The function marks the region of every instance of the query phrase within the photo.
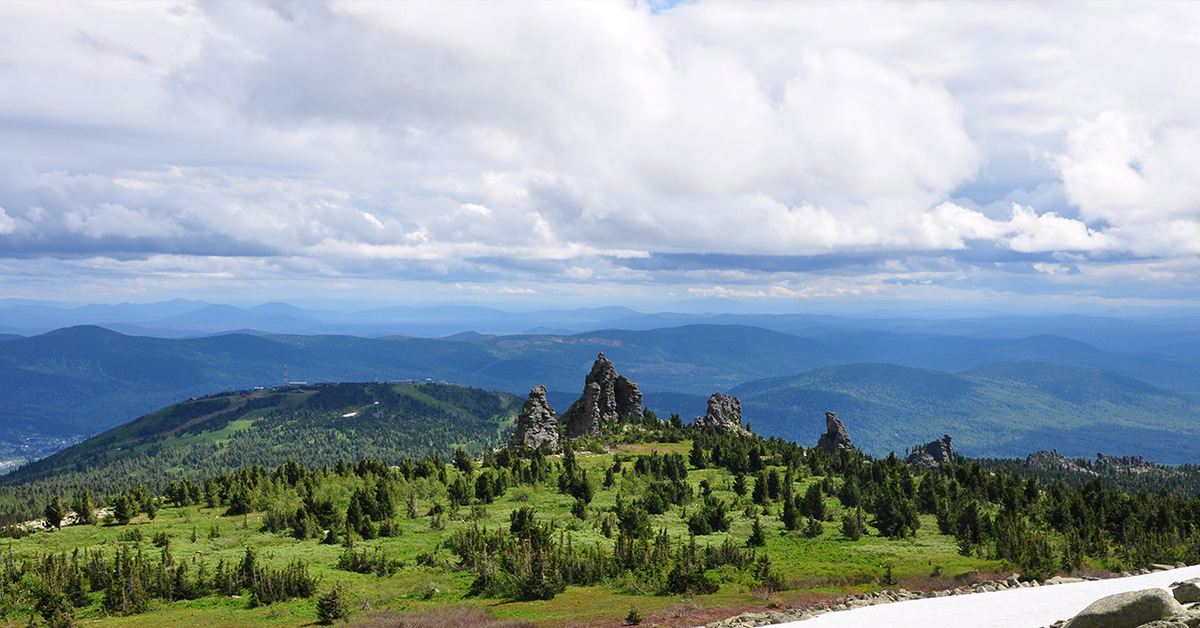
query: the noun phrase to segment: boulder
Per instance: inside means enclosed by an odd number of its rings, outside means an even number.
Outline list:
[[[565,426],[565,435],[571,438],[600,434],[600,425],[622,421],[640,422],[643,418],[643,399],[636,383],[617,373],[612,362],[600,352],[586,380],[583,392],[579,400],[572,404],[559,420]]]
[[[558,422],[554,410],[549,406],[546,396],[546,387],[538,386],[531,390],[518,417],[517,428],[510,441],[510,445],[516,447],[523,446],[533,448],[546,445],[552,450],[557,449],[559,441]]]
[[[1161,588],[1124,592],[1103,598],[1094,602],[1066,623],[1064,628],[1134,628],[1153,622],[1170,618],[1183,613],[1184,609],[1171,595]]]
[[[1183,582],[1173,583],[1171,586],[1173,596],[1179,603],[1184,604],[1195,603],[1200,602],[1200,579],[1191,579]]]
[[[707,411],[704,417],[696,417],[693,422],[696,428],[715,428],[723,431],[741,434],[750,434],[742,425],[742,414],[740,400],[736,397],[729,396],[719,393],[713,393],[708,401]]]
[[[827,431],[820,436],[817,446],[831,453],[836,453],[839,449],[852,447],[850,436],[845,426],[834,412],[826,412],[826,419]]]

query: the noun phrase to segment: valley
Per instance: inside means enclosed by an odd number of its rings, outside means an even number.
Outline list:
[[[1168,343],[1173,328],[1184,339],[1187,327],[1086,320],[1072,326],[1060,320],[948,321],[939,329],[894,321],[745,318],[749,320],[792,329],[791,333],[745,325],[708,323],[640,330],[597,329],[580,333],[500,336],[467,335],[450,338],[259,335],[230,333],[189,339],[129,336],[94,326],[64,328],[45,334],[0,340],[0,459],[32,460],[180,400],[225,391],[280,386],[285,380],[313,382],[380,381],[443,381],[524,396],[533,386],[546,385],[551,405],[562,411],[577,394],[575,386],[597,352],[605,352],[641,384],[648,405],[661,415],[697,416],[711,392],[733,393],[744,400],[747,417],[761,433],[806,441],[817,436],[822,411],[836,407],[864,427],[860,446],[876,456],[948,433],[958,434],[963,452],[978,457],[1021,456],[1048,445],[1072,456],[1139,455],[1168,464],[1196,461],[1183,442],[1195,435],[1200,369],[1186,343]],[[1106,350],[1069,337],[1098,339],[1089,329],[1108,326],[1142,339],[1154,352],[1131,353],[1131,347],[1109,339]],[[1013,335],[1051,330],[1061,334]]]

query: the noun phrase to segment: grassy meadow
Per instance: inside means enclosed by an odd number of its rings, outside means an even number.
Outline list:
[[[302,560],[319,582],[319,593],[341,583],[350,595],[350,624],[377,621],[381,613],[420,613],[461,606],[476,607],[501,620],[524,620],[539,626],[619,626],[633,607],[649,625],[695,625],[748,610],[833,600],[851,591],[873,590],[883,586],[952,587],[952,576],[973,570],[998,571],[1007,566],[998,561],[960,555],[954,537],[940,534],[932,515],[924,515],[914,537],[887,539],[868,526],[866,535],[854,542],[842,534],[839,522],[844,511],[837,498],[825,497],[828,513],[821,535],[812,538],[782,529],[778,504],[761,509],[733,491],[733,475],[722,468],[689,469],[687,480],[698,497],[705,480],[715,497],[731,505],[729,532],[696,537],[697,546],[719,545],[727,538],[744,546],[758,515],[766,534],[765,552],[789,586],[785,591],[767,591],[741,570],[726,565],[709,574],[721,585],[716,593],[692,596],[658,595],[631,576],[601,586],[570,587],[550,600],[519,601],[468,596],[474,574],[457,567],[457,557],[444,546],[452,533],[466,526],[508,529],[511,512],[525,505],[535,508],[538,521],[554,523],[555,534],[566,536],[575,546],[598,546],[611,553],[614,541],[602,533],[604,518],[614,510],[618,494],[639,495],[646,480],[626,468],[607,489],[599,482],[617,455],[627,459],[652,452],[687,454],[692,442],[619,445],[602,453],[578,452],[576,458],[597,489],[582,521],[571,513],[575,500],[548,483],[512,487],[490,504],[448,507],[440,518],[428,514],[434,504],[447,504],[447,486],[460,471],[447,463],[448,484],[418,478],[409,483],[406,490],[415,500],[416,517],[406,517],[401,504],[393,536],[354,541],[354,550],[378,551],[403,565],[396,574],[382,577],[336,569],[345,546],[263,531],[265,511],[223,517],[225,506],[162,507],[153,520],[141,513],[128,524],[71,525],[10,540],[4,551],[17,563],[41,555],[100,549],[111,554],[121,545],[135,548],[157,562],[165,534],[172,559],[212,569],[221,561],[235,565],[251,547],[261,563],[277,567]],[[251,608],[247,596],[213,596],[177,602],[155,600],[149,612],[124,617],[105,615],[98,592],[91,592],[92,604],[75,609],[78,622],[99,627],[154,626],[218,628],[228,626],[300,626],[316,623],[316,597]],[[651,517],[654,531],[666,528],[674,544],[689,542],[687,516],[699,500]],[[352,474],[333,488],[333,501],[343,508],[360,479]],[[6,618],[12,625],[30,621],[28,604],[10,604]],[[796,494],[824,478],[809,475],[796,483]],[[273,495],[273,503],[300,505],[298,496]]]

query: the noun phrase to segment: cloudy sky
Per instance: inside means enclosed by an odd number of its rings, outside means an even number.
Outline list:
[[[801,311],[845,304],[952,304],[1036,308],[1198,305],[1200,292],[1200,6],[1194,3],[836,2],[432,2],[239,2],[0,2],[0,297],[85,302],[152,301],[183,297],[229,302],[322,299],[578,306],[611,303],[657,310],[693,300],[753,309]]]

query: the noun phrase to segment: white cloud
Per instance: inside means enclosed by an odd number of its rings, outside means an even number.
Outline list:
[[[1014,204],[1012,208],[1012,217],[1009,223],[1010,235],[1009,244],[1013,250],[1021,252],[1084,251],[1093,251],[1113,248],[1116,241],[1111,236],[1091,230],[1082,221],[1065,218],[1052,212],[1039,215],[1031,208]]]
[[[0,125],[0,249],[22,256],[142,258],[164,255],[221,256],[265,273],[319,272],[329,280],[403,273],[443,280],[658,281],[663,271],[605,263],[604,257],[646,258],[652,254],[763,256],[876,256],[905,262],[875,278],[918,283],[905,269],[938,266],[947,254],[986,268],[1019,254],[1056,271],[1056,252],[1073,252],[1071,281],[1093,281],[1087,264],[1111,263],[1117,253],[1160,259],[1200,254],[1200,78],[1180,59],[1200,57],[1200,12],[1187,3],[1118,6],[1103,4],[697,2],[654,13],[640,3],[194,3],[129,5],[0,3]],[[785,297],[806,287],[765,279],[753,268],[756,291]],[[963,263],[938,277],[975,280]],[[1039,192],[1047,187],[1064,190],[1066,202]],[[859,268],[822,269],[850,276]]]
[[[1080,122],[1071,132],[1067,151],[1057,159],[1069,197],[1085,219],[1107,222],[1110,232],[1128,242],[1129,248],[1139,254],[1152,255],[1188,254],[1200,251],[1200,246],[1192,238],[1200,228],[1200,172],[1194,167],[1200,158],[1200,114],[1188,126],[1160,121],[1156,125],[1142,116],[1132,116],[1120,111],[1108,111],[1093,119]]]
[[[109,236],[119,236],[128,238],[149,237],[168,237],[182,234],[182,229],[167,217],[150,215],[146,212],[134,210],[119,204],[107,203],[100,203],[94,207],[72,209],[63,214],[63,224],[67,230],[94,238],[101,238]]]
[[[8,234],[13,233],[16,229],[16,223],[14,219],[6,213],[3,207],[0,207],[0,234]]]
[[[571,266],[566,269],[564,274],[568,277],[574,280],[587,280],[594,276],[595,272],[592,268],[577,266]]]

